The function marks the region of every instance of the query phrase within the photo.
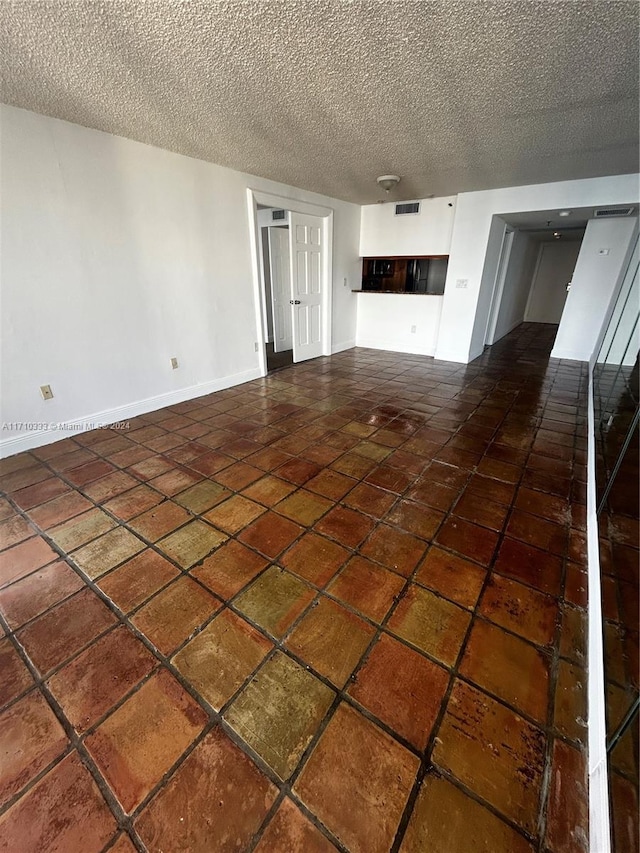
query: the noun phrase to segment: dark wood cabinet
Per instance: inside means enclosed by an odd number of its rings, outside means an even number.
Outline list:
[[[403,256],[371,257],[363,258],[362,279],[362,290],[373,292],[420,293],[438,295],[443,294],[448,261],[448,255],[409,257]]]

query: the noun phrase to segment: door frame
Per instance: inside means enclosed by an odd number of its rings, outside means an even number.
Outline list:
[[[516,229],[505,224],[494,282],[492,295],[485,333],[484,346],[493,345],[502,298]]]
[[[330,355],[332,334],[331,325],[332,313],[333,221],[333,209],[249,187],[247,191],[247,199],[251,260],[253,280],[256,329],[260,376],[266,376],[267,370],[264,329],[265,325],[264,319],[267,306],[259,268],[261,245],[258,218],[258,204],[315,216],[321,218],[323,247],[322,258],[322,355]],[[291,228],[289,234],[291,240]]]

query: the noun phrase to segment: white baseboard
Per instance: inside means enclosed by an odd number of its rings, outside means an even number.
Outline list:
[[[357,337],[355,346],[371,349],[409,354],[421,355],[434,357],[435,347],[422,347],[418,345],[407,345],[405,342],[396,340],[382,340],[378,338]]]
[[[66,429],[37,430],[5,438],[0,438],[0,459],[28,450],[43,446],[95,428],[100,424],[108,424],[125,420],[198,397],[203,396],[259,378],[263,375],[258,367],[246,371],[151,397],[121,406],[69,420],[65,422]]]
[[[334,354],[353,348],[356,346],[355,340],[346,341],[337,343],[332,343],[331,349],[331,353]]]
[[[441,350],[437,349],[434,355],[435,360],[467,364],[470,360],[468,354],[463,354],[458,351],[451,351]]]
[[[558,349],[554,347],[550,355],[551,358],[557,359],[579,361],[589,361],[590,354],[586,354],[582,351],[563,349],[562,348]]]

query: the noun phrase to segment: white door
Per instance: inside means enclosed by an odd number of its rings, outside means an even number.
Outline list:
[[[271,307],[273,319],[274,343],[274,351],[279,352],[292,349],[293,345],[292,327],[291,290],[289,228],[271,227],[268,229],[271,284]]]
[[[322,237],[323,231],[321,218],[292,212],[290,221],[291,235],[291,259],[293,318],[293,362],[298,362],[322,355],[322,275],[323,252]]]
[[[581,240],[563,242],[554,240],[553,242],[544,242],[541,247],[525,313],[525,321],[555,324],[559,324],[561,319],[568,293],[567,285],[571,282],[581,245]]]

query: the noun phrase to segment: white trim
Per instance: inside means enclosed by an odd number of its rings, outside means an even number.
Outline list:
[[[333,343],[331,347],[331,354],[335,354],[352,348],[356,347],[356,343],[355,339],[337,343]]]
[[[77,418],[66,422],[69,429],[40,430],[0,439],[0,459],[9,456],[67,438],[95,428],[99,425],[106,425],[131,418],[188,400],[203,396],[259,378],[263,375],[259,369],[253,368],[246,371],[151,397],[128,404]]]
[[[491,345],[495,342],[495,336],[511,255],[516,230],[505,224],[494,282],[492,295],[484,340],[484,345]]]
[[[587,477],[587,544],[588,566],[588,752],[589,770],[589,853],[611,853],[610,832],[608,778],[606,742],[604,653],[603,644],[603,617],[602,610],[596,489],[595,438],[593,399],[593,370],[591,364],[589,380]]]

